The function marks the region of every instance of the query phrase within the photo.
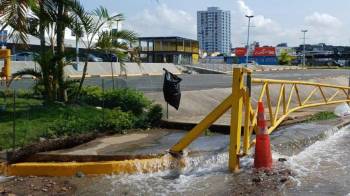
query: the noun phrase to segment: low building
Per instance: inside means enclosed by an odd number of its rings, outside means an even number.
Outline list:
[[[277,65],[278,63],[278,59],[276,55],[276,48],[274,47],[269,47],[265,46],[263,47],[255,47],[248,59],[249,62],[254,62],[260,65]],[[235,54],[238,58],[238,64],[242,64],[247,63],[246,60],[247,49],[245,48],[236,48],[235,50]]]
[[[306,63],[307,65],[316,66],[333,65],[346,66],[350,66],[350,47],[348,46],[337,46],[327,45],[323,43],[319,43],[321,44],[313,44],[315,45],[307,44],[305,46],[305,53]],[[300,45],[300,46],[295,48],[296,51],[298,55],[301,64],[302,60],[304,52],[304,45]]]
[[[139,37],[140,54],[140,58],[143,63],[164,63],[185,64],[197,64],[199,57],[199,46],[198,41],[190,39],[179,37]]]

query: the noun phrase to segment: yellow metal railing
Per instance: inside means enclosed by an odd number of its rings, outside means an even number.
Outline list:
[[[244,68],[233,68],[232,94],[229,96],[210,113],[174,146],[169,151],[174,154],[180,153],[197,138],[219,118],[231,108],[230,140],[229,153],[229,167],[231,171],[237,171],[239,168],[239,158],[248,154],[250,149],[254,146],[256,140],[252,138],[253,132],[257,130],[257,109],[254,109],[252,101],[254,97],[251,97],[251,83],[254,88],[261,87],[256,101],[263,101],[267,107],[267,112],[269,124],[268,132],[271,133],[293,112],[306,108],[346,102],[350,102],[350,97],[349,95],[350,87],[333,85],[299,81],[260,79],[251,79],[251,71]],[[277,84],[279,88],[276,104],[273,104],[271,97],[271,88],[276,86]],[[318,93],[321,99],[312,99]],[[246,78],[247,85],[244,85],[244,76],[248,76]],[[331,91],[331,95],[326,94],[327,91]],[[241,139],[242,131],[243,126],[243,137]],[[308,91],[311,86],[312,90]]]

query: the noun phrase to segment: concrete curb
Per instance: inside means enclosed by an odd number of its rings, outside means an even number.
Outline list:
[[[170,155],[165,155],[165,156],[158,158],[117,161],[93,162],[78,163],[76,162],[62,162],[40,163],[31,162],[27,163],[20,163],[9,165],[2,164],[0,168],[0,174],[8,176],[73,176],[80,172],[86,175],[116,174],[123,174],[146,173],[150,173],[178,167],[179,166],[185,166],[181,161],[174,158]]]

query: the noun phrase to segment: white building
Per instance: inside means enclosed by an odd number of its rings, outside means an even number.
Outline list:
[[[231,20],[230,11],[225,11],[221,10],[217,7],[210,7],[205,11],[197,11],[197,38],[199,42],[200,50],[210,53],[218,52],[228,54],[230,53],[231,45]]]

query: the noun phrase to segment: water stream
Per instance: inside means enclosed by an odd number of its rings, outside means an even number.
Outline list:
[[[332,130],[326,133],[326,137],[309,146],[299,153],[295,155],[283,155],[278,152],[273,152],[273,158],[285,157],[287,160],[283,165],[291,170],[293,175],[289,179],[287,183],[282,183],[276,188],[266,191],[259,192],[262,188],[255,185],[252,179],[254,172],[252,168],[253,162],[252,157],[246,157],[241,160],[242,166],[241,172],[234,174],[229,172],[227,168],[228,160],[227,148],[221,148],[219,143],[214,152],[207,152],[194,155],[186,158],[186,167],[178,170],[167,171],[150,174],[118,175],[106,176],[97,183],[80,192],[80,194],[89,195],[130,195],[235,195],[241,193],[259,195],[348,195],[350,192],[350,128],[344,128],[340,130]],[[220,136],[220,138],[203,137],[196,146],[209,146],[221,139],[228,140],[228,136]],[[276,164],[275,170],[279,170],[280,164]],[[223,145],[228,145],[224,141]]]

